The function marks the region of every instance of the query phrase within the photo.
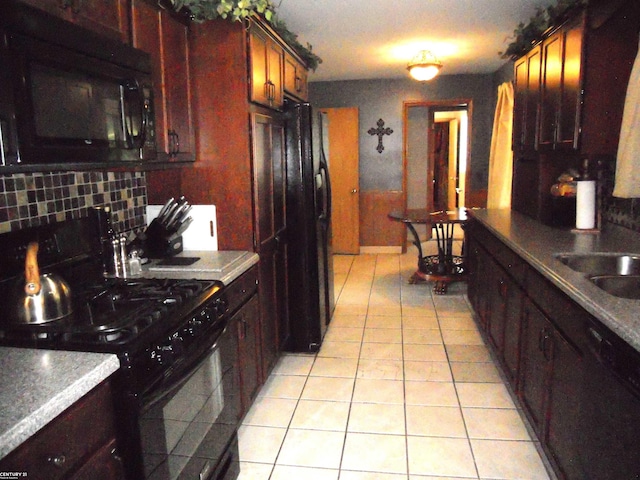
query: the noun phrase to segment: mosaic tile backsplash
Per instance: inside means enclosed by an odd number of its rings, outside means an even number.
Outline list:
[[[147,203],[146,180],[143,172],[92,172],[68,172],[16,174],[0,176],[0,233],[44,224],[87,216],[90,207],[107,206],[111,207],[114,230],[122,232],[145,227],[145,208]]]
[[[600,209],[603,221],[615,224],[640,233],[640,198],[625,199],[613,197],[612,194],[614,188],[615,178],[615,159],[611,158],[605,158],[600,161],[600,174],[599,179],[601,183],[600,187],[602,194]]]

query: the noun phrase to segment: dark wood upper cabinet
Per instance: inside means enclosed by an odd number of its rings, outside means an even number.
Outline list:
[[[586,7],[575,10],[563,24],[552,30],[530,51],[514,62],[515,85],[514,90],[513,148],[514,156],[512,199],[512,209],[552,226],[568,227],[575,225],[575,198],[552,197],[550,190],[561,174],[572,169],[580,171],[586,158],[595,166],[597,162],[613,161],[617,150],[627,88],[631,71],[638,49],[638,36],[640,32],[640,2],[600,0],[591,0]]]
[[[129,0],[21,0],[25,3],[94,31],[100,34],[129,43],[129,19],[128,8]]]
[[[284,63],[284,91],[293,97],[303,101],[308,100],[308,71],[294,56],[287,52],[285,52]]]
[[[254,22],[251,26],[249,32],[250,54],[249,63],[251,83],[250,94],[251,101],[273,108],[278,109],[282,107],[284,98],[284,87],[283,83],[284,51],[281,45],[276,42],[267,32]]]
[[[514,109],[513,142],[513,150],[518,154],[529,154],[537,149],[537,135],[539,108],[540,87],[541,47],[537,46],[526,55],[518,60],[515,64]]]
[[[190,72],[190,62],[188,40],[189,23],[145,0],[131,0],[132,36],[133,45],[152,54],[156,126],[159,160],[170,161],[191,161],[195,160],[194,129],[191,107]]]
[[[539,136],[538,145],[540,149],[570,149],[577,150],[579,145],[581,92],[582,74],[582,49],[585,24],[585,12],[563,26],[542,42],[542,51],[543,57],[542,70]]]

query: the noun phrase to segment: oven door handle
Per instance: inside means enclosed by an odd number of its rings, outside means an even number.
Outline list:
[[[229,325],[225,325],[225,327],[212,345],[204,350],[202,353],[185,365],[179,365],[179,368],[172,368],[156,383],[152,386],[143,394],[141,399],[144,409],[148,409],[166,397],[171,395],[184,386],[202,364],[203,360],[219,348],[219,343],[227,333]]]

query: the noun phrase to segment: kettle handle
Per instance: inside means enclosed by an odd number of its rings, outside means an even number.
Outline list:
[[[40,276],[37,257],[39,247],[38,242],[29,242],[27,249],[25,263],[25,293],[32,296],[36,295],[40,292],[41,288]]]

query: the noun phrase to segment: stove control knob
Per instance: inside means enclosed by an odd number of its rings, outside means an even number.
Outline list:
[[[217,316],[216,315],[215,307],[212,305],[208,305],[202,310],[201,315],[205,322],[210,324],[214,322]]]
[[[188,338],[192,338],[196,336],[198,330],[199,330],[197,326],[195,326],[190,320],[187,325],[182,330],[182,334],[183,336]]]
[[[228,306],[226,300],[223,298],[216,298],[213,304],[213,308],[215,312],[218,317],[224,316],[227,312]]]
[[[160,365],[170,365],[174,361],[175,354],[173,345],[169,344],[165,344],[156,346],[150,353],[151,359],[158,363]]]

